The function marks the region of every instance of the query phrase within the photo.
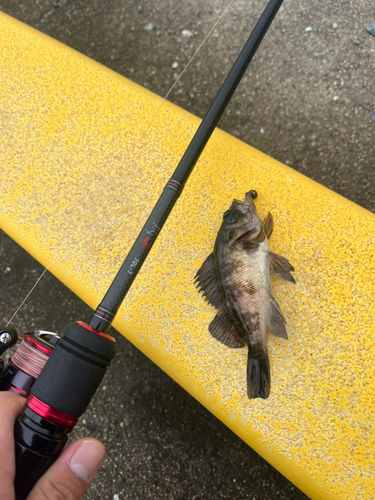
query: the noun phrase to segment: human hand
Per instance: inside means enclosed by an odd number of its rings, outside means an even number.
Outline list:
[[[105,451],[103,445],[97,440],[84,438],[76,441],[69,445],[57,460],[39,480],[28,496],[26,500],[80,500],[89,487],[96,472],[104,457]],[[0,500],[14,500],[15,496],[14,491],[15,460],[14,441],[14,428],[16,417],[21,413],[25,400],[18,396],[9,392],[0,392]]]

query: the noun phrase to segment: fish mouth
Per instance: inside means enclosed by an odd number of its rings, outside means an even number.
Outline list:
[[[235,242],[241,242],[246,240],[250,236],[256,232],[256,228],[254,228],[246,232],[236,239]]]

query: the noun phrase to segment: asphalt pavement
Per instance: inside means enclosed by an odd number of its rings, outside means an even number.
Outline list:
[[[285,0],[283,5],[220,123],[221,128],[369,210],[375,211],[374,163],[375,153],[375,37],[366,28],[375,21],[375,10],[372,0],[343,0],[339,2]],[[118,342],[119,351],[90,407],[74,431],[73,438],[89,435],[101,439],[107,450],[105,461],[85,499],[163,499],[281,499],[300,500],[307,498],[125,339],[112,330]],[[53,37],[156,93],[164,97],[196,51],[229,2],[220,0],[178,2],[174,0],[91,0],[0,0],[0,10]],[[168,97],[173,102],[202,118],[266,3],[258,0],[235,0],[199,51]],[[21,332],[42,329],[60,332],[72,321],[89,319],[92,311],[47,271],[16,317],[12,325]],[[0,304],[2,321],[6,321],[17,308],[43,271],[43,267],[4,234],[0,232]]]

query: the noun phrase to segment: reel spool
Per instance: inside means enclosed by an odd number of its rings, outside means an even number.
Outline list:
[[[33,333],[26,333],[21,343],[6,367],[0,380],[0,391],[9,391],[26,398],[30,395],[32,385],[39,375],[60,339],[58,334],[51,332],[39,330]]]

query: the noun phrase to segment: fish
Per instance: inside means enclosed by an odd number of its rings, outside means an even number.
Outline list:
[[[194,283],[203,296],[218,312],[208,327],[211,335],[226,346],[233,348],[248,346],[247,377],[247,395],[249,399],[260,398],[267,399],[270,393],[271,381],[269,359],[266,342],[266,333],[268,329],[274,336],[287,339],[286,320],[277,302],[272,295],[270,273],[274,273],[280,277],[293,283],[297,282],[291,273],[295,269],[286,258],[269,250],[268,241],[273,231],[274,225],[273,217],[270,212],[262,222],[258,215],[252,197],[256,197],[256,191],[249,191],[245,196],[244,202],[233,200],[229,209],[224,212],[222,223],[217,234],[213,251],[206,259],[196,274]]]

